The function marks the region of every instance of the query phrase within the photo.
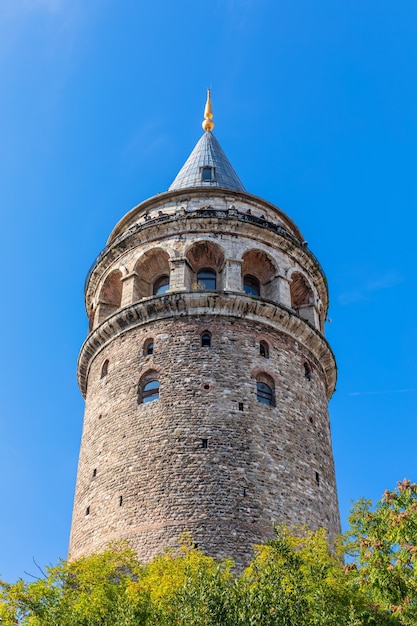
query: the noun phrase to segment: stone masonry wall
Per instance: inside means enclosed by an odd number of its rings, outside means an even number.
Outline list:
[[[340,528],[324,378],[320,364],[297,341],[261,323],[217,315],[185,316],[179,318],[159,320],[134,327],[119,335],[94,358],[89,372],[85,416],[70,547],[70,558],[102,549],[109,541],[125,538],[137,551],[140,559],[147,560],[168,546],[175,546],[180,532],[189,530],[200,548],[217,558],[232,556],[240,566],[250,561],[253,545],[273,535],[272,522],[306,524],[311,528],[326,526],[334,537]],[[141,377],[151,370],[157,371],[161,394],[158,400],[144,404],[138,403],[138,387]],[[262,373],[272,376],[275,384],[276,407],[261,404],[256,397],[256,376]],[[201,346],[201,333],[207,329],[212,335],[211,348]],[[154,338],[154,354],[145,356],[143,347],[148,338]],[[269,359],[260,356],[259,343],[262,339],[269,344]],[[102,364],[108,359],[108,374],[101,378]],[[311,376],[306,377],[305,362],[311,367]]]

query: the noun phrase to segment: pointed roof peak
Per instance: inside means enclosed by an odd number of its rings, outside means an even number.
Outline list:
[[[185,188],[206,187],[215,187],[231,189],[246,192],[244,187],[222,149],[219,143],[212,133],[214,126],[211,99],[211,92],[208,90],[204,114],[204,120],[202,126],[205,131],[171,185],[167,191],[171,191]]]

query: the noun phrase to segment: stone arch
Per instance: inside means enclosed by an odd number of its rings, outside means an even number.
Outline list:
[[[257,368],[251,373],[256,382],[256,398],[258,402],[265,404],[271,407],[276,407],[276,387],[274,378],[270,374],[264,370],[259,368]]]
[[[137,396],[138,404],[143,404],[155,400],[159,400],[160,384],[160,379],[158,371],[155,369],[149,369],[141,374],[139,381],[137,391]]]
[[[105,319],[111,315],[121,307],[122,293],[122,275],[120,270],[113,270],[106,278],[100,291],[98,308],[97,309],[97,320],[99,324]]]
[[[294,270],[291,274],[290,288],[291,308],[299,315],[317,327],[316,311],[314,304],[314,293],[310,283],[303,273]]]
[[[210,272],[215,272],[215,290],[222,289],[222,277],[225,260],[225,256],[223,248],[219,245],[213,242],[206,240],[202,240],[192,244],[186,253],[186,257],[189,269],[188,275],[186,277],[186,287],[199,289],[198,276],[199,272],[205,271]]]
[[[136,274],[135,281],[134,296],[134,300],[137,300],[154,295],[154,288],[163,277],[167,277],[169,282],[170,272],[169,255],[163,248],[152,248],[143,254],[136,263],[134,270]]]
[[[242,261],[242,287],[245,292],[246,284],[253,283],[253,277],[259,281],[259,296],[265,298],[273,300],[278,300],[278,287],[277,280],[278,272],[275,263],[268,254],[261,250],[257,249],[250,249],[243,254]],[[250,288],[247,291],[250,296]]]

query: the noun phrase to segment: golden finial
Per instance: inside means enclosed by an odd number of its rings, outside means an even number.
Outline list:
[[[211,95],[211,91],[209,88],[207,91],[207,97],[204,114],[204,118],[205,118],[202,124],[202,126],[205,131],[212,131],[215,125],[213,121],[212,120],[213,117],[211,101],[210,97]]]

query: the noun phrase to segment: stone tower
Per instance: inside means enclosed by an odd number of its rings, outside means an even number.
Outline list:
[[[203,125],[204,133],[168,190],[139,204],[121,219],[89,273],[84,294],[91,328],[79,356],[78,379],[86,404],[70,544],[70,559],[102,548],[110,541],[125,538],[145,561],[167,547],[176,545],[179,534],[187,529],[201,549],[218,558],[231,555],[240,566],[251,559],[253,545],[273,535],[273,522],[300,523],[313,528],[325,526],[334,537],[340,528],[327,402],[335,387],[336,368],[333,354],[322,333],[328,305],[327,280],[315,256],[309,251],[297,226],[276,206],[247,192],[214,136],[209,93]]]

